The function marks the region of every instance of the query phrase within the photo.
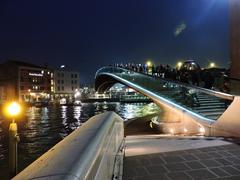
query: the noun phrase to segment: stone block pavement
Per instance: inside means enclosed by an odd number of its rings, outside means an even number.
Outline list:
[[[235,142],[231,139],[197,137],[193,137],[149,136],[143,136],[139,137],[126,137],[126,144],[123,175],[123,180],[193,180],[208,179],[229,180],[240,180],[240,147],[237,142]]]

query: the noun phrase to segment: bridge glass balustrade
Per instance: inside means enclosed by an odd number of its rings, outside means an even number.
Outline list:
[[[143,88],[156,94],[157,95],[183,107],[204,117],[213,120],[217,120],[223,113],[227,108],[229,104],[233,101],[234,96],[211,90],[206,89],[199,87],[190,85],[167,79],[156,77],[141,73],[136,72],[121,68],[115,67],[104,67],[99,70],[96,74],[96,76],[105,73],[111,73],[121,78],[137,85]]]

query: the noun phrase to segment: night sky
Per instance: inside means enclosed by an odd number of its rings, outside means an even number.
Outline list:
[[[229,14],[228,0],[64,0],[0,0],[0,62],[4,62],[7,59],[21,60],[39,65],[43,65],[47,62],[50,67],[57,67],[62,64],[64,64],[80,72],[82,85],[94,81],[94,75],[97,69],[102,66],[119,62],[131,62],[142,63],[151,58],[156,64],[160,63],[173,65],[180,59],[194,59],[199,62],[201,66],[205,66],[212,60],[222,67],[227,67],[229,60]]]

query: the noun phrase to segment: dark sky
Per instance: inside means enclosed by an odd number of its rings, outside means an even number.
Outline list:
[[[22,60],[40,65],[43,65],[46,61],[52,68],[64,64],[80,72],[82,84],[94,81],[94,74],[99,67],[117,62],[130,62],[142,63],[150,58],[156,63],[168,64],[173,65],[180,59],[195,59],[203,66],[205,66],[212,60],[216,61],[219,66],[227,66],[229,59],[229,29],[228,0],[0,0],[0,63],[8,59]],[[174,33],[178,27],[178,34]]]

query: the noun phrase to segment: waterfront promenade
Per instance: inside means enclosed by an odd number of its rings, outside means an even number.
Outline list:
[[[151,135],[139,135],[135,136],[126,136],[126,145],[124,163],[123,180],[178,180],[219,179],[240,180],[240,146],[238,145],[239,141],[235,139],[228,138],[228,139],[212,137],[186,136]]]

